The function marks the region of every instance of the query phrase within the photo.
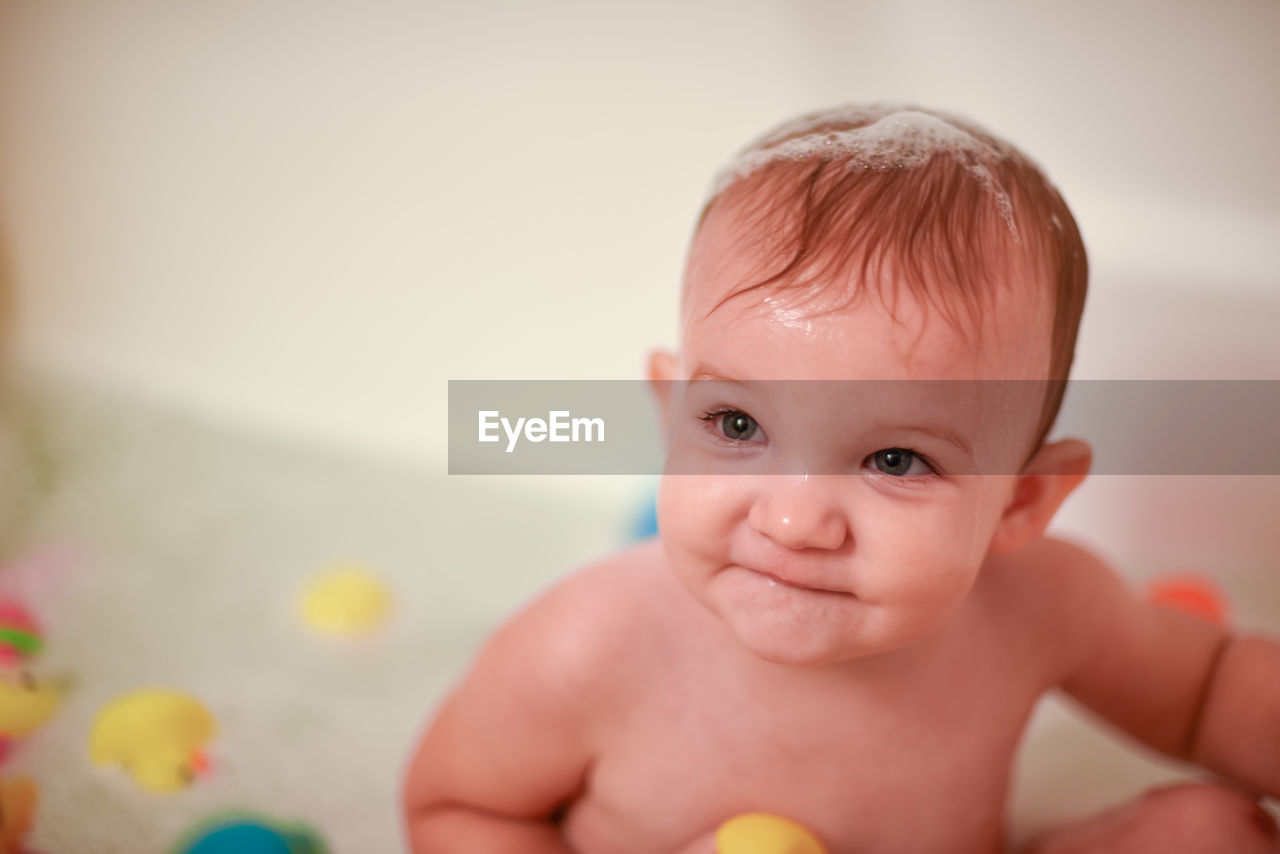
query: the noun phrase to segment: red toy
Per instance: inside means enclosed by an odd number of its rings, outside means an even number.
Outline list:
[[[1221,627],[1225,627],[1228,622],[1228,605],[1226,597],[1220,587],[1207,577],[1189,571],[1163,577],[1149,583],[1147,589],[1147,601],[1197,616]]]
[[[10,668],[18,666],[25,660],[38,654],[42,646],[42,641],[38,625],[28,609],[16,600],[9,598],[0,598],[0,668]]]

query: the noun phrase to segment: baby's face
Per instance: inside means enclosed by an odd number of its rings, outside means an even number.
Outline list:
[[[929,633],[957,608],[975,580],[1039,421],[1042,388],[1033,383],[947,381],[1042,379],[1048,372],[1051,305],[1027,287],[1004,293],[977,330],[959,331],[901,287],[894,318],[873,293],[845,308],[825,312],[821,300],[799,309],[792,295],[760,291],[720,304],[726,295],[760,278],[757,252],[742,242],[743,225],[732,210],[714,209],[703,224],[688,263],[682,343],[673,379],[706,381],[671,384],[667,415],[669,458],[658,501],[660,528],[670,563],[687,589],[730,627],[742,643],[764,659],[791,664],[826,663],[899,648]],[[827,282],[823,289],[837,298],[859,282]]]

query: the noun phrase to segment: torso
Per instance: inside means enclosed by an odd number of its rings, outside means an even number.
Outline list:
[[[903,650],[836,671],[790,668],[759,661],[735,646],[723,627],[677,586],[658,547],[646,547],[595,569],[617,615],[625,659],[611,669],[610,706],[592,736],[595,758],[582,793],[565,814],[563,829],[572,846],[586,854],[651,854],[675,851],[737,813],[763,811],[783,815],[814,829],[834,854],[865,852],[997,852],[1002,844],[1005,801],[1012,757],[1036,699],[1053,681],[1052,665],[1045,660],[1045,633],[1031,626],[1036,610],[1007,607],[1025,594],[1024,574],[1004,565],[985,571],[962,608],[937,634]]]

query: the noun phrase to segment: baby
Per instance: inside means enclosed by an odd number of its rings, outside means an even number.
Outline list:
[[[1280,796],[1280,644],[1229,634],[1205,621],[1135,600],[1109,569],[1080,548],[1042,536],[1056,510],[1088,473],[1091,449],[1075,439],[1047,442],[1070,366],[1088,278],[1084,248],[1066,204],[1035,166],[1008,144],[956,117],[909,108],[842,108],[789,122],[750,146],[722,175],[693,237],[684,281],[680,353],[652,355],[649,373],[663,417],[669,459],[658,499],[659,539],[585,568],[546,593],[495,634],[427,730],[407,775],[405,814],[415,853],[714,854],[716,828],[743,812],[776,813],[809,828],[831,852],[1001,852],[1011,763],[1037,698],[1056,686],[1139,741],[1233,781],[1172,786],[1031,842],[1033,852],[1273,852],[1277,831],[1256,796]]]

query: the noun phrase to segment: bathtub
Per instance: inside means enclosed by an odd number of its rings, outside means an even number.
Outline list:
[[[9,457],[26,470],[22,524],[11,533],[3,582],[29,598],[43,621],[48,643],[36,671],[73,677],[76,686],[50,724],[18,745],[4,770],[36,778],[43,799],[32,846],[53,851],[159,852],[208,815],[233,807],[312,825],[336,851],[402,851],[398,785],[409,750],[430,710],[463,671],[481,639],[512,610],[573,566],[623,545],[653,483],[643,478],[557,480],[450,477],[436,470],[366,456],[323,442],[255,432],[165,404],[52,377],[28,377],[21,396],[26,432],[8,434]],[[1213,575],[1227,591],[1238,626],[1280,632],[1278,509],[1280,477],[1099,476],[1086,483],[1061,514],[1054,530],[1095,548],[1136,584],[1170,570],[1195,567]],[[1280,325],[1280,306],[1263,296],[1197,297],[1189,290],[1095,286],[1076,368],[1082,377],[1280,377],[1280,354],[1270,337]],[[1184,770],[1114,741],[1057,698],[1039,708],[1015,770],[1010,819],[1015,836],[1117,801]],[[151,685],[179,688],[202,701],[218,721],[209,774],[180,794],[161,798],[138,789],[119,769],[93,767],[87,760],[87,738],[97,709],[124,692]],[[314,635],[297,618],[298,596],[317,572],[346,561],[368,566],[394,591],[394,614],[382,632],[358,642]]]
[[[1056,517],[1052,532],[1092,547],[1138,588],[1166,574],[1189,570],[1214,578],[1227,594],[1232,622],[1239,630],[1280,634],[1280,534],[1275,522],[1280,511],[1280,476],[1140,475],[1094,474]],[[1142,277],[1118,287],[1094,280],[1078,346],[1075,377],[1088,379],[1195,380],[1235,379],[1280,380],[1280,350],[1274,335],[1280,328],[1280,292],[1225,281],[1215,286]],[[1197,774],[1099,727],[1062,698],[1050,697],[1038,709],[1019,760],[1011,810],[1014,829],[1020,834],[1129,798],[1154,784]]]

